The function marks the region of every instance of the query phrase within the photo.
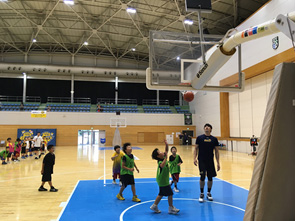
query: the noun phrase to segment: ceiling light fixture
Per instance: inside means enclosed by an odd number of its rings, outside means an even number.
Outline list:
[[[134,8],[128,8],[125,10],[129,13],[135,14],[136,13],[136,9]]]
[[[64,0],[64,3],[68,5],[74,5],[74,1],[72,0]]]
[[[184,24],[193,25],[194,21],[193,23],[193,20],[185,19],[184,22]]]

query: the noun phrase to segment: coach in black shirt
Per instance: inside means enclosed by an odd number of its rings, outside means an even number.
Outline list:
[[[208,187],[207,198],[209,201],[213,201],[213,198],[211,194],[211,189],[213,184],[213,180],[212,178],[216,176],[216,172],[214,164],[214,155],[213,151],[215,150],[215,155],[217,163],[217,171],[221,170],[220,169],[219,158],[219,153],[218,146],[219,146],[217,138],[211,135],[212,127],[209,123],[204,125],[204,130],[205,134],[198,136],[196,142],[196,147],[194,153],[194,163],[197,167],[199,164],[200,178],[200,187],[201,193],[199,199],[200,202],[204,202],[204,193],[205,177],[207,174],[208,181],[207,185]]]

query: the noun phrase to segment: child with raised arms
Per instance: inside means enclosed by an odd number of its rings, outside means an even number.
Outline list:
[[[169,206],[168,213],[173,214],[177,214],[180,210],[174,207],[173,204],[173,192],[169,183],[169,165],[167,160],[168,146],[166,139],[165,142],[165,148],[164,152],[161,152],[157,147],[152,153],[152,159],[157,160],[157,174],[156,179],[159,186],[159,191],[158,195],[155,200],[154,204],[150,207],[150,209],[157,213],[161,213],[162,212],[158,209],[158,205],[161,200],[163,196],[168,196],[168,202]]]

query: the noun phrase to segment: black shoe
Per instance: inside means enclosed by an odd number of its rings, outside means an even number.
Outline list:
[[[53,187],[51,187],[50,192],[58,192],[58,189],[57,189]]]
[[[37,190],[40,191],[49,191],[47,189],[42,186]]]
[[[39,156],[39,160],[41,157],[41,153]]]
[[[41,155],[44,155],[46,153],[41,153]]]
[[[35,159],[40,159],[37,157],[35,157]]]
[[[212,197],[211,193],[207,192],[207,198],[209,201],[213,201],[213,197]]]
[[[205,194],[201,193],[199,198],[199,202],[204,202],[204,195]]]

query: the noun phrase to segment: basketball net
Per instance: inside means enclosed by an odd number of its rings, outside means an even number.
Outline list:
[[[182,94],[183,95],[188,92],[192,92],[195,96],[196,95],[198,91],[180,91]]]

